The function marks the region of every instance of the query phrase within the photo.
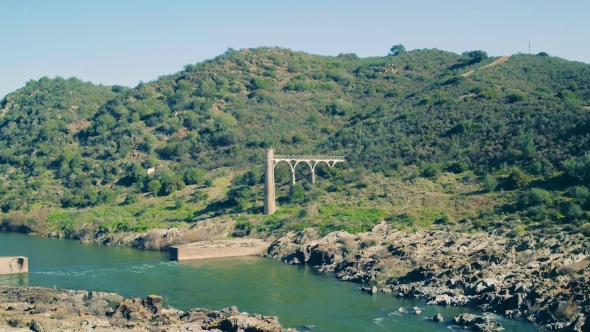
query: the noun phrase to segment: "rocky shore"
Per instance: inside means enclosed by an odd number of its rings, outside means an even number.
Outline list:
[[[223,309],[218,311],[198,308],[184,312],[171,307],[163,307],[161,296],[151,295],[144,299],[134,298],[124,298],[118,294],[97,292],[77,291],[36,287],[0,287],[0,331],[8,330],[13,331],[168,331],[219,331],[284,332],[296,330],[283,328],[279,323],[277,318],[241,312],[235,307]]]
[[[441,231],[427,231],[409,232],[390,229],[386,223],[382,223],[369,232],[352,235],[345,232],[333,232],[321,237],[316,229],[308,229],[298,232],[291,232],[272,243],[265,255],[290,264],[309,264],[327,272],[333,272],[339,279],[362,283],[370,283],[375,286],[359,288],[369,293],[384,293],[388,296],[422,298],[430,305],[454,305],[478,307],[486,311],[513,317],[521,317],[550,330],[577,331],[590,331],[590,320],[585,321],[590,314],[590,243],[581,235],[559,235],[537,239],[531,236],[510,238],[505,236],[484,233],[470,234]],[[477,329],[479,317],[453,317],[453,323]],[[489,330],[494,330],[494,324],[484,327]]]

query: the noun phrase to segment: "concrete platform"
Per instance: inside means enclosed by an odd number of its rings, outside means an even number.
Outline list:
[[[231,239],[229,240],[215,240],[195,242],[193,243],[170,247],[170,260],[188,260],[227,257],[248,256],[260,254],[266,250],[270,244],[258,239]]]
[[[23,256],[0,256],[0,275],[5,274],[9,274],[28,273],[28,258]]]

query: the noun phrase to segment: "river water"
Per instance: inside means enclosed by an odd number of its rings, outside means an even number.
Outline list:
[[[218,309],[235,305],[242,311],[279,316],[279,321],[286,327],[294,327],[303,331],[302,325],[316,325],[315,331],[448,331],[448,321],[454,316],[463,312],[477,312],[473,309],[453,307],[426,306],[423,301],[398,299],[390,294],[367,295],[355,290],[359,284],[339,281],[330,274],[319,272],[312,268],[304,266],[291,266],[274,260],[257,257],[235,258],[174,262],[168,261],[168,253],[83,244],[69,240],[62,240],[0,232],[0,256],[22,255],[29,257],[29,273],[25,275],[0,275],[0,285],[21,286],[38,286],[113,292],[126,296],[144,297],[149,294],[156,294],[164,297],[164,303],[182,310],[198,307]],[[523,322],[495,317],[509,331],[540,331],[535,326]],[[415,306],[423,308],[421,316],[411,314],[387,316],[400,307],[411,308]],[[426,322],[425,317],[431,317],[439,311],[447,323]]]

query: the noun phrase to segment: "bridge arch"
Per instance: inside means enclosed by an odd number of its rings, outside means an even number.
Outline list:
[[[295,176],[295,172],[296,168],[299,163],[306,163],[309,165],[311,172],[311,182],[313,186],[315,183],[315,170],[318,164],[322,162],[326,163],[330,167],[334,167],[336,163],[345,161],[344,156],[318,155],[274,155],[274,150],[270,149],[266,151],[265,193],[265,199],[264,212],[268,215],[273,214],[276,209],[275,194],[275,187],[274,170],[276,165],[281,162],[285,162],[289,164],[291,172],[291,185],[294,185],[296,181]]]

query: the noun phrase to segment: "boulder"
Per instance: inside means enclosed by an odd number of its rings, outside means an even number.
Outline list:
[[[146,299],[142,300],[142,305],[149,310],[154,314],[160,313],[162,310],[162,298],[161,296],[153,295],[149,295]]]
[[[430,321],[439,322],[443,322],[444,320],[443,316],[439,313],[438,313],[430,319],[432,320]]]

